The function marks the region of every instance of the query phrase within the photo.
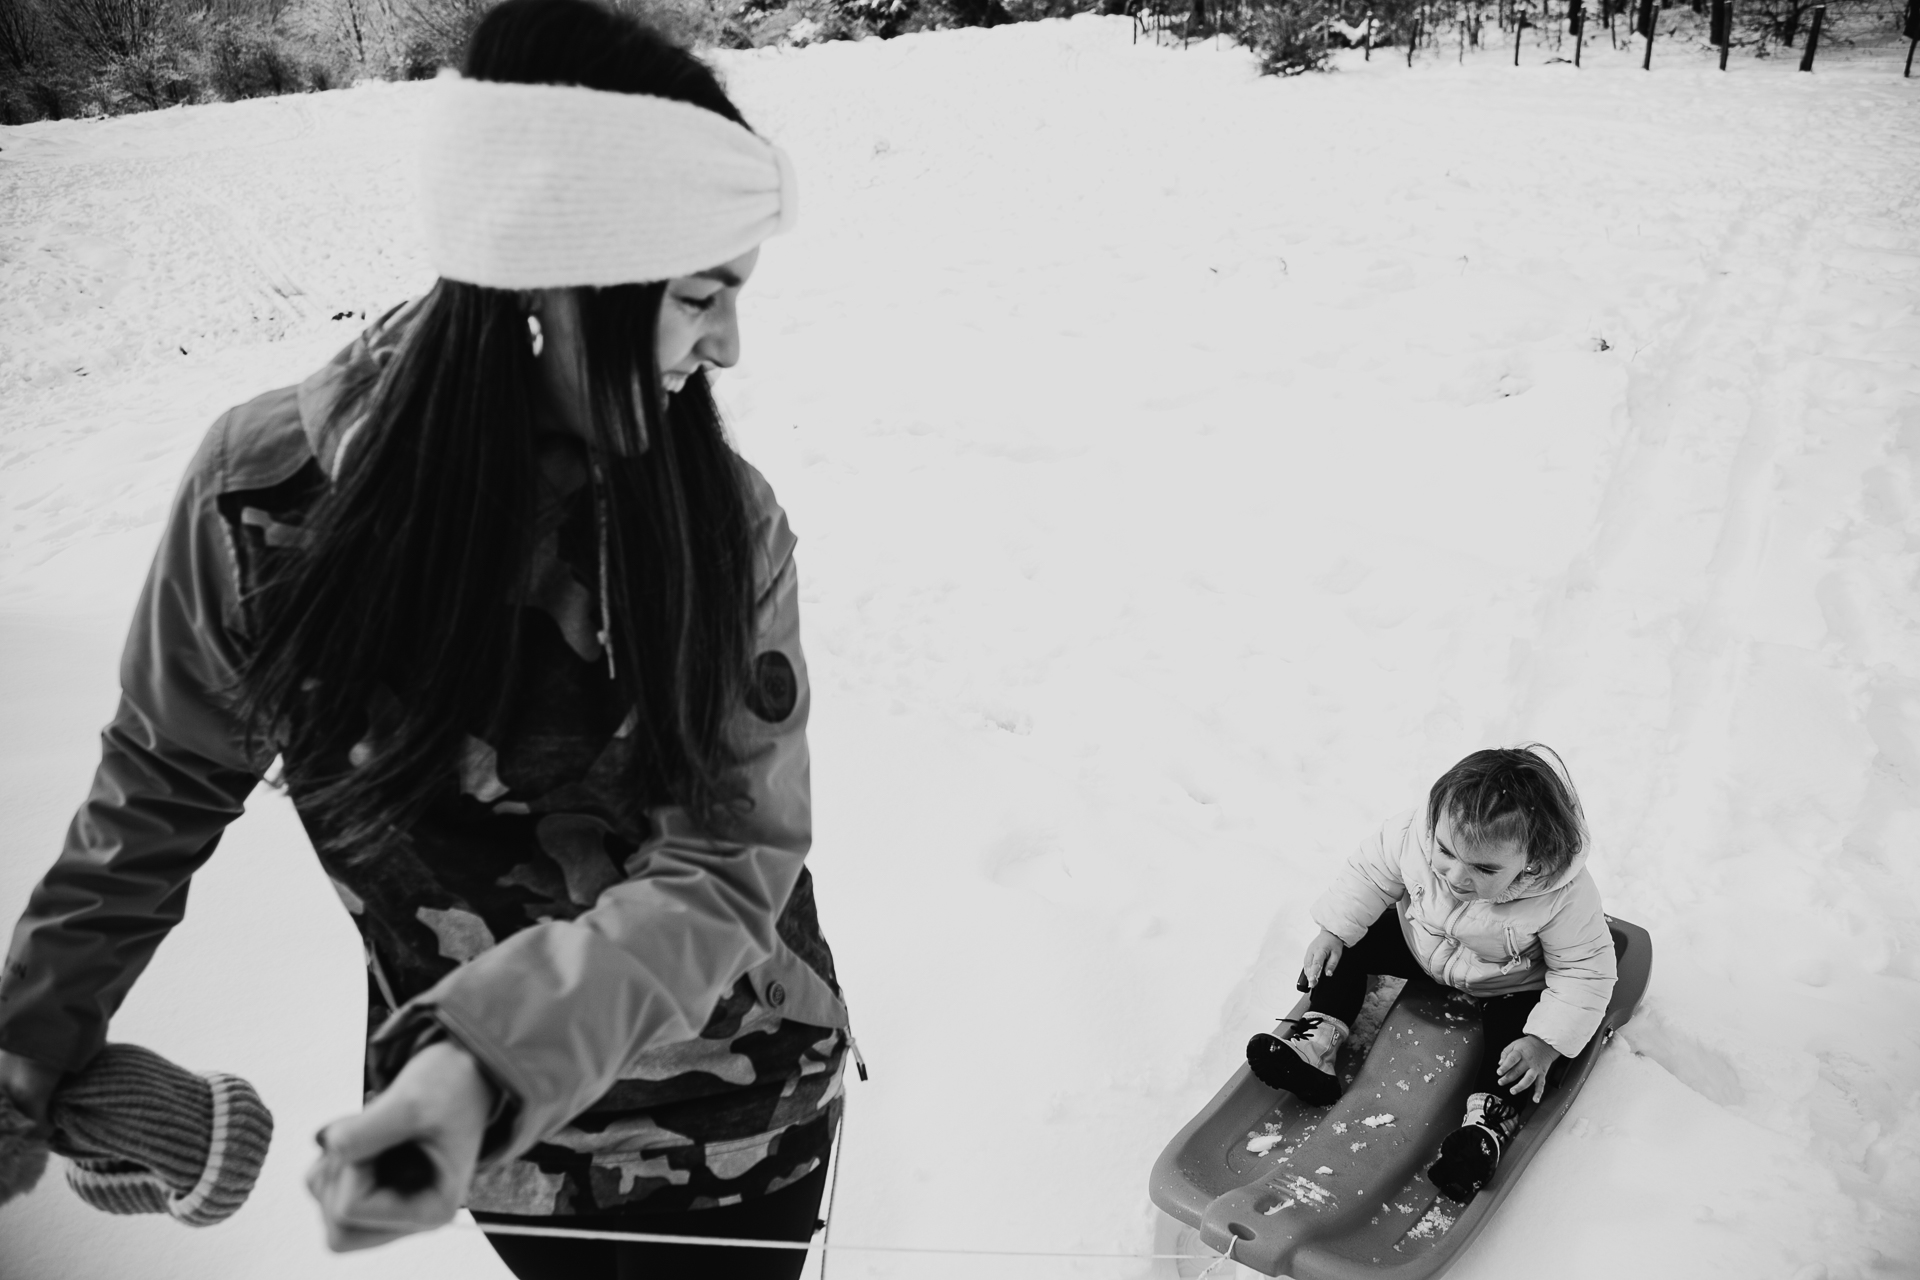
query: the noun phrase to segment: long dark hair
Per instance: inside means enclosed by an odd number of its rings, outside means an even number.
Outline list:
[[[400,347],[368,395],[330,486],[307,517],[306,550],[275,561],[249,603],[258,632],[236,688],[238,710],[253,736],[280,749],[284,778],[324,851],[353,858],[377,856],[389,836],[452,788],[464,738],[497,732],[511,711],[518,632],[513,601],[524,597],[534,545],[540,382],[521,295],[442,279],[423,300]],[[635,783],[650,802],[674,801],[710,827],[743,802],[736,751],[725,732],[748,675],[754,606],[753,522],[743,466],[727,442],[705,377],[693,375],[671,399],[661,393],[654,345],[665,282],[579,290],[584,372],[591,391],[596,507],[603,510],[615,694],[635,711]],[[744,124],[709,67],[636,20],[584,0],[507,0],[486,14],[470,42],[464,72],[470,79],[565,84],[682,99]]]
[[[1477,750],[1454,765],[1430,788],[1427,822],[1430,833],[1443,813],[1450,814],[1458,840],[1465,844],[1518,842],[1539,880],[1552,880],[1565,870],[1585,845],[1586,831],[1582,809],[1560,756],[1541,743],[1521,747]]]

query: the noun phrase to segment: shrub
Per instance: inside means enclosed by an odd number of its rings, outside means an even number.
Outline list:
[[[297,63],[283,47],[280,38],[268,28],[224,22],[211,32],[205,44],[205,85],[220,98],[228,101],[293,92],[302,86]]]
[[[1021,22],[1070,17],[1078,13],[1092,10],[1096,5],[1078,0],[1004,0],[1004,11],[1011,20]]]
[[[918,7],[912,0],[840,0],[838,7],[851,23],[884,38],[890,38],[901,33],[907,23],[913,18]]]
[[[36,77],[25,82],[25,99],[31,112],[29,119],[42,118],[63,119],[78,113],[82,97],[73,83],[64,77]]]
[[[1244,40],[1254,51],[1261,74],[1287,76],[1326,70],[1329,57],[1324,14],[1303,0],[1278,0],[1254,10],[1249,19]]]
[[[412,81],[432,79],[443,65],[456,65],[458,55],[451,54],[435,41],[417,38],[408,42],[401,51],[392,70],[402,79]]]
[[[406,34],[396,72],[409,81],[430,78],[443,66],[457,66],[470,36],[493,0],[396,0],[394,6],[400,19],[400,27]]]
[[[727,17],[715,0],[608,0],[612,7],[631,14],[657,27],[670,37],[684,44],[698,48],[719,43]]]
[[[954,27],[961,26],[992,27],[1010,23],[1016,20],[1000,0],[926,0],[921,6],[929,27]]]
[[[0,125],[16,125],[44,118],[61,119],[71,114],[63,87],[37,74],[22,75],[0,68]]]
[[[155,37],[148,40],[145,48],[138,53],[111,59],[94,80],[93,97],[100,108],[109,113],[158,109],[193,101],[198,95],[195,80],[179,49],[169,40]]]

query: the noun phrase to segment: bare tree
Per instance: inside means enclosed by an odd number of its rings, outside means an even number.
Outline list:
[[[137,57],[150,49],[168,14],[167,0],[61,0],[52,8],[52,19],[84,52],[99,60]]]

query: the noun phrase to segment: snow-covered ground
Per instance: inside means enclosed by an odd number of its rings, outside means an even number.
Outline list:
[[[1711,1276],[1841,1280],[1920,1274],[1920,89],[1893,56],[1733,64],[1667,45],[1645,75],[1634,52],[1590,48],[1584,70],[1509,57],[1345,60],[1335,76],[1260,81],[1242,51],[1133,46],[1124,19],[1090,19],[720,58],[750,118],[794,153],[805,187],[804,228],[769,247],[748,298],[746,361],[722,383],[742,449],[772,478],[799,532],[814,680],[819,893],[875,1078],[853,1088],[835,1243],[1139,1253],[1171,1240],[1144,1193],[1153,1156],[1233,1068],[1246,1036],[1286,1009],[1312,897],[1353,842],[1471,748],[1541,738],[1568,758],[1598,836],[1593,868],[1611,910],[1652,930],[1657,964],[1644,1007],[1457,1275],[1479,1277]],[[17,912],[87,784],[122,629],[170,490],[206,423],[225,406],[304,374],[379,310],[425,285],[406,176],[421,86],[377,85],[328,94],[0,131],[0,916]],[[215,1231],[92,1215],[55,1178],[0,1215],[0,1273],[10,1278],[504,1275],[470,1230],[334,1260],[300,1184],[316,1125],[357,1105],[361,976],[354,937],[282,800],[263,792],[195,885],[193,911],[129,1000],[114,1035],[256,1080],[281,1122],[255,1201]],[[833,1277],[1166,1276],[1172,1263],[842,1254]]]

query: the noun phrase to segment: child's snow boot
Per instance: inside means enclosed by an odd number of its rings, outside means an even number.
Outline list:
[[[1264,1033],[1253,1036],[1247,1047],[1247,1060],[1255,1076],[1270,1087],[1291,1092],[1303,1102],[1316,1106],[1332,1105],[1342,1092],[1334,1069],[1338,1049],[1350,1034],[1347,1023],[1321,1012],[1309,1012],[1291,1021],[1293,1025],[1283,1038]]]
[[[1440,1157],[1428,1171],[1429,1180],[1444,1194],[1458,1203],[1468,1203],[1491,1179],[1499,1160],[1520,1127],[1519,1109],[1512,1101],[1493,1093],[1481,1092],[1470,1095],[1463,1124],[1443,1141]]]

